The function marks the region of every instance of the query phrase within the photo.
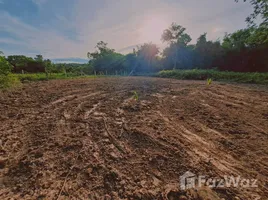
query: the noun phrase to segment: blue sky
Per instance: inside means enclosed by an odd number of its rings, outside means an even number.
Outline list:
[[[74,60],[74,58],[80,58],[85,59],[88,51],[94,51],[97,42],[101,40],[109,43],[109,47],[113,48],[122,53],[126,53],[132,50],[132,48],[143,43],[152,41],[162,48],[164,46],[160,39],[161,34],[164,29],[168,27],[171,22],[175,22],[187,28],[187,31],[195,42],[197,37],[204,32],[208,32],[208,39],[215,40],[222,37],[225,32],[231,32],[246,27],[245,19],[252,11],[251,6],[247,3],[236,3],[232,0],[120,0],[0,0],[0,50],[4,51],[5,55],[18,54],[33,56],[37,54],[41,54],[46,58],[55,59]]]

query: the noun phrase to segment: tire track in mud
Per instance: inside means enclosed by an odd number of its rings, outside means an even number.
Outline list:
[[[184,147],[191,158],[191,160],[198,160],[200,159],[213,165],[222,173],[226,173],[230,174],[235,173],[237,174],[237,170],[233,167],[240,164],[235,162],[235,159],[230,156],[226,156],[226,152],[219,153],[218,148],[215,143],[198,135],[199,134],[195,134],[188,129],[181,123],[173,123],[159,111],[159,114],[164,120],[171,131],[178,134],[176,137],[181,137],[185,138]],[[214,138],[221,139],[227,139],[222,134],[212,129],[205,127],[201,123],[195,122],[201,129],[203,131],[210,134],[215,134]]]
[[[195,134],[187,129],[182,125],[176,123],[171,124],[170,120],[167,119],[172,117],[170,116],[168,117],[161,114],[160,115],[166,123],[170,123],[169,126],[173,126],[172,129],[173,131],[178,133],[179,137],[183,137],[191,143],[187,143],[183,142],[186,146],[183,148],[187,149],[188,154],[191,158],[191,160],[195,160],[194,165],[198,165],[199,159],[204,160],[200,163],[206,162],[205,163],[214,165],[217,169],[214,173],[218,170],[217,174],[227,174],[232,175],[234,174],[239,175],[244,174],[245,177],[249,175],[248,171],[241,166],[247,167],[246,165],[236,158],[229,154],[229,152],[222,148],[221,142],[219,145],[217,141],[223,142],[226,144],[232,144],[232,138],[230,138],[216,130],[207,127],[203,124],[199,122],[194,119],[187,119],[195,122],[194,126],[199,127],[198,134],[201,131],[206,133],[210,136],[204,140],[203,138]],[[253,194],[259,196],[255,189],[250,189],[247,191],[243,191],[244,196],[250,196]],[[260,181],[265,182],[260,176],[259,178]],[[214,110],[213,114],[218,114]],[[185,123],[188,124],[188,122]]]

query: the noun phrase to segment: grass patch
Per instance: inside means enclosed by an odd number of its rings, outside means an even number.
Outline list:
[[[227,71],[207,70],[200,70],[195,69],[191,70],[165,70],[158,73],[157,72],[157,77],[170,78],[172,78],[184,80],[206,80],[210,79],[214,81],[225,81],[243,83],[268,84],[268,73],[251,73],[231,72]]]
[[[74,74],[68,73],[68,76],[65,75],[65,73],[55,73],[49,74],[47,77],[46,73],[34,73],[32,74],[9,74],[8,76],[0,75],[0,89],[8,88],[12,87],[21,83],[24,83],[38,81],[42,81],[56,79],[69,79],[80,78],[84,77],[89,78],[104,77],[102,76],[87,75],[85,76],[79,76],[76,74]]]
[[[35,73],[33,74],[12,74],[10,75],[16,78],[21,82],[23,83],[25,82],[40,81],[56,79],[69,79],[85,77],[88,78],[92,78],[97,77],[93,75],[80,76],[80,75],[68,73],[67,77],[64,73],[52,73],[47,76],[46,73]],[[102,77],[103,76],[96,76],[98,77]]]
[[[66,77],[64,73],[55,73],[49,74],[47,77],[46,73],[36,73],[34,74],[12,74],[12,76],[17,78],[20,82],[24,82],[37,81],[41,81],[51,79],[62,79],[75,77],[72,75]]]
[[[15,86],[20,84],[20,83],[19,79],[15,77],[10,74],[8,75],[0,75],[0,89],[3,89]]]

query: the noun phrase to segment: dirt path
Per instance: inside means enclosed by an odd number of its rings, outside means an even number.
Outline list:
[[[246,85],[234,85],[214,83],[209,87],[203,82],[150,78],[102,78],[97,79],[59,80],[45,82],[31,83],[10,91],[0,93],[0,199],[129,199],[255,199],[268,199],[268,90],[263,87]],[[210,189],[205,187],[183,191],[179,186],[181,177],[187,171],[210,178],[229,176],[240,176],[247,179],[258,179],[258,188],[231,187]],[[137,91],[140,100],[134,101],[132,91]]]

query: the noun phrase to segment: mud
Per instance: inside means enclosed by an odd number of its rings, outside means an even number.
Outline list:
[[[96,79],[58,80],[25,84],[18,88],[0,92],[0,199],[128,199],[242,199],[268,199],[268,89],[262,86],[226,84],[213,82],[209,87],[205,82],[150,78],[102,78]],[[203,187],[194,189],[184,190],[180,187],[180,176],[187,171],[210,178],[222,178],[227,175],[240,176],[247,179],[258,179],[257,188],[230,187],[216,188]],[[138,100],[133,99],[133,91],[137,92]]]

